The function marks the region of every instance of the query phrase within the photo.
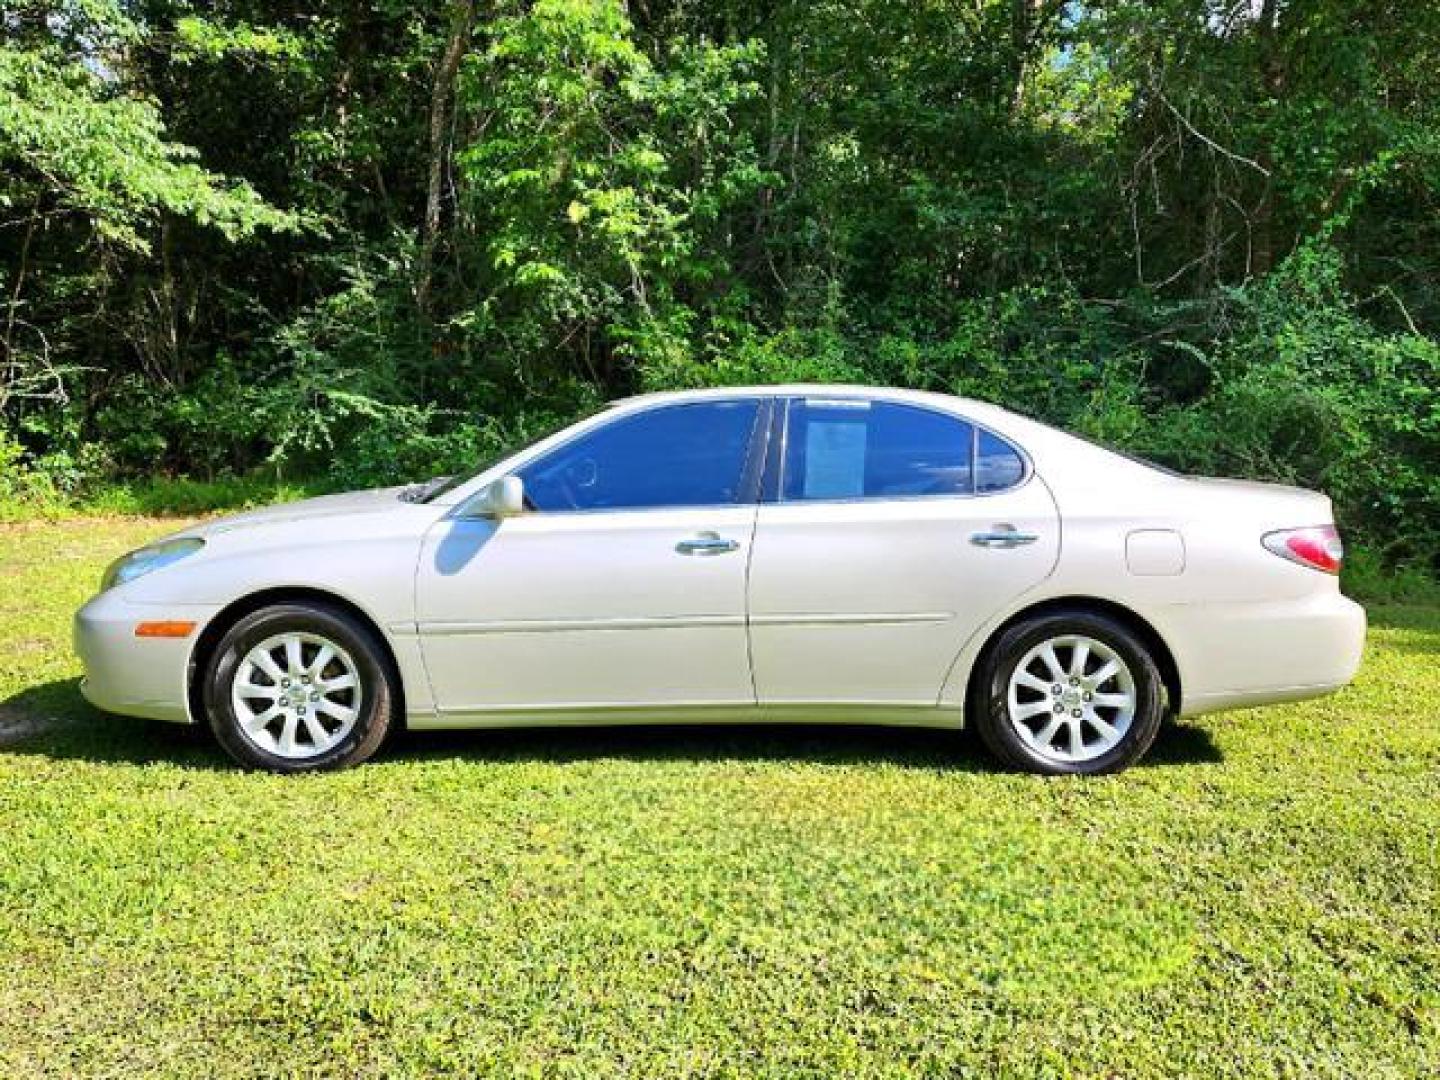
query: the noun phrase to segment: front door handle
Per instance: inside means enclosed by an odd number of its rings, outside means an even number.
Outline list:
[[[739,548],[739,542],[732,539],[723,538],[713,531],[699,532],[695,537],[682,540],[676,544],[676,551],[682,554],[709,556],[733,552]]]
[[[991,548],[1012,548],[1033,543],[1038,540],[1038,534],[1018,531],[1013,525],[996,525],[992,531],[979,531],[971,534],[970,539],[971,543],[979,546]]]

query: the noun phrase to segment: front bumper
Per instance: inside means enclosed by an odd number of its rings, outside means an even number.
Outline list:
[[[138,604],[125,600],[113,590],[96,596],[76,613],[73,625],[73,644],[85,671],[80,690],[87,700],[106,712],[183,723],[195,722],[188,709],[188,672],[191,655],[203,626],[220,610],[214,605]],[[196,628],[185,638],[138,638],[134,632],[138,623],[151,620],[193,620]]]

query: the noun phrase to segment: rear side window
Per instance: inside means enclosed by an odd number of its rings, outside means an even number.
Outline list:
[[[785,500],[825,500],[861,498],[898,498],[930,495],[969,494],[972,490],[973,427],[963,420],[930,410],[898,404],[860,400],[800,399],[790,402],[783,493]]]
[[[755,400],[676,404],[619,417],[552,450],[519,470],[531,506],[540,511],[641,509],[734,504],[744,498],[744,473],[760,405]]]
[[[790,401],[781,497],[787,501],[900,498],[996,492],[1014,486],[1024,478],[1025,466],[1017,451],[1004,440],[957,417],[929,409],[897,403],[842,399],[798,399]]]
[[[978,429],[975,475],[975,489],[977,493],[987,493],[1001,491],[1019,484],[1024,477],[1025,464],[1013,446],[985,429]]]

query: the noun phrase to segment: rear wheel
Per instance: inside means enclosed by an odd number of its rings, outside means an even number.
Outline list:
[[[385,653],[370,629],[343,611],[319,603],[297,602],[266,607],[240,619],[220,640],[204,677],[204,698],[211,727],[223,748],[244,765],[279,772],[296,772],[338,768],[360,763],[375,753],[390,727],[394,688]]]
[[[1156,738],[1164,712],[1163,681],[1149,649],[1129,628],[1112,618],[1078,609],[1072,612],[1055,612],[1026,619],[1007,629],[986,655],[969,709],[984,742],[997,757],[1012,767],[1045,774],[1099,774],[1123,769],[1143,756]]]

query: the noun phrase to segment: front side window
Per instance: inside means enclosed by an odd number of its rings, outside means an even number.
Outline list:
[[[1024,464],[1016,451],[1004,440],[957,417],[918,406],[858,399],[796,399],[789,404],[782,496],[786,500],[882,499],[995,492],[1016,485],[1024,476]]]
[[[530,504],[538,511],[609,510],[728,505],[743,501],[747,459],[759,410],[756,400],[685,403],[659,407],[618,418],[559,446],[518,470]]]

